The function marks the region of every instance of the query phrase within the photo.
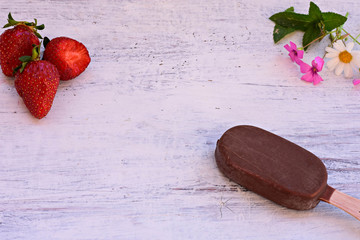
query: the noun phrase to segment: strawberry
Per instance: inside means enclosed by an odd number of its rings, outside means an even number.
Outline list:
[[[16,73],[15,76],[15,87],[18,93],[22,98],[26,106],[32,115],[37,118],[40,119],[46,116],[50,110],[59,84],[60,78],[57,68],[49,62],[44,60],[40,60],[39,55],[39,51],[40,45],[35,46],[31,57],[29,56],[25,56],[20,58],[23,63]]]
[[[81,43],[73,39],[66,37],[57,37],[50,41],[45,37],[44,42],[45,49],[43,59],[48,61],[54,64],[57,68],[59,72],[61,80],[69,80],[74,78],[81,74],[85,70],[89,64],[91,60],[89,53],[86,47]]]
[[[11,13],[9,13],[8,18],[8,23],[3,27],[6,28],[14,25],[14,28],[6,30],[5,32],[0,35],[0,62],[1,68],[3,72],[6,76],[14,76],[14,69],[22,62],[18,59],[22,56],[27,55],[31,55],[32,51],[33,45],[39,45],[39,38],[42,38],[36,31],[44,29],[44,25],[37,26],[37,20],[33,23],[29,23],[24,21],[20,22],[16,21],[12,18]]]

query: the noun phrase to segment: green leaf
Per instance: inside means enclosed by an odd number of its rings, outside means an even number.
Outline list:
[[[336,13],[330,12],[324,12],[323,14],[322,12],[323,22],[325,25],[325,29],[326,31],[330,31],[338,27],[339,27],[344,24],[347,20],[347,18],[346,17]]]
[[[322,13],[320,9],[314,2],[310,2],[309,10],[308,15],[295,13],[293,7],[290,8],[283,12],[277,13],[271,16],[270,19],[276,24],[274,28],[273,37],[275,43],[277,42],[288,34],[296,30],[299,30],[305,32],[303,38],[303,45],[305,49],[310,45],[316,40],[320,40],[327,34],[332,30],[341,26],[346,22],[348,16],[344,16],[332,12],[328,12]]]
[[[294,7],[290,7],[283,12],[294,12]]]
[[[18,70],[22,67],[22,64],[20,64],[20,65],[13,69],[13,75],[15,75]]]
[[[309,15],[313,21],[321,21],[323,18],[322,13],[320,9],[315,3],[311,2],[310,1],[309,14]]]
[[[310,43],[311,43],[316,39],[322,36],[322,34],[320,28],[315,24],[311,24],[305,32],[302,40],[302,44],[305,50],[309,47]]]
[[[273,35],[273,39],[275,43],[276,43],[286,36],[287,35],[295,31],[295,29],[291,28],[284,27],[280,25],[276,24],[274,28]],[[287,9],[283,12],[294,12],[294,7],[291,7]]]
[[[42,30],[46,27],[45,26],[44,24],[34,27],[38,30]]]
[[[34,32],[35,35],[40,39],[42,39],[42,37],[38,32]]]
[[[306,31],[309,25],[312,21],[312,20],[309,16],[309,15],[300,14],[292,12],[282,12],[274,14],[270,18],[270,20],[281,26],[289,28],[294,28],[292,29]]]
[[[31,56],[23,56],[18,59],[22,62],[27,62],[31,61]]]
[[[8,16],[8,20],[14,20],[14,19],[11,14],[11,12],[9,12]]]
[[[43,44],[44,48],[46,48],[47,44],[51,41],[48,37],[44,37]]]
[[[8,17],[8,23],[2,28],[6,28],[8,27],[17,25],[19,22],[14,20],[11,14],[11,12],[9,12]]]
[[[29,62],[24,62],[19,66],[21,66],[20,69],[20,73],[22,73],[28,63]]]
[[[7,24],[2,27],[4,28],[8,28],[6,27],[14,26],[12,24],[8,23]]]
[[[273,33],[273,39],[276,44],[278,42],[287,35],[295,31],[296,31],[296,29],[284,27],[279,25],[275,25]]]
[[[12,20],[9,19],[7,24],[3,26],[3,28],[7,28],[8,27],[17,25],[19,22]]]

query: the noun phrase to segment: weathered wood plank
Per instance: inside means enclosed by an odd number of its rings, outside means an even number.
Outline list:
[[[83,42],[88,47],[92,60],[87,70],[75,80],[61,83],[52,110],[46,118],[39,121],[31,117],[15,90],[12,78],[0,77],[0,239],[268,239],[359,239],[360,231],[359,222],[331,205],[322,202],[314,210],[301,212],[282,208],[244,189],[225,178],[217,169],[213,155],[216,142],[225,130],[237,124],[251,124],[270,130],[308,149],[323,160],[328,169],[330,185],[351,196],[360,198],[359,157],[360,128],[359,87],[353,87],[351,82],[328,71],[321,72],[325,80],[319,87],[304,83],[296,66],[290,62],[282,46],[286,40],[275,46],[272,42],[273,24],[267,19],[270,15],[293,5],[297,11],[306,12],[309,4],[302,1],[204,1],[177,0],[103,1],[76,0],[68,1],[8,1],[0,0],[0,18],[5,23],[9,10],[18,19],[36,19],[47,26],[42,34],[49,37],[68,36]],[[354,0],[339,3],[335,0],[321,1],[316,2],[323,10],[349,14],[348,29],[359,32],[358,20],[360,16],[358,3]],[[305,60],[324,54],[321,48],[310,48]],[[295,33],[292,40],[299,43],[302,35]]]

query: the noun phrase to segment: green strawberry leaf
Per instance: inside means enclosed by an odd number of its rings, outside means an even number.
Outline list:
[[[18,59],[22,62],[27,62],[31,61],[31,56],[23,56]]]
[[[37,30],[43,30],[45,27],[45,25],[43,24],[40,25],[35,27]]]
[[[323,14],[322,12],[323,22],[325,25],[325,29],[326,31],[330,31],[342,25],[347,21],[347,17],[341,15],[336,13],[330,12],[324,12]]]
[[[287,35],[297,30],[293,28],[284,27],[280,25],[276,24],[274,28],[273,35],[273,39],[275,43],[276,43],[286,36]],[[294,12],[294,7],[291,7],[287,9],[283,12]]]
[[[42,37],[38,32],[34,32],[35,35],[40,39],[42,39]]]
[[[12,24],[8,23],[4,25],[3,28],[7,28],[13,26]]]
[[[8,17],[8,23],[2,27],[5,28],[9,27],[14,26],[20,22],[14,20],[11,14],[11,12],[9,12]]]
[[[47,37],[44,37],[43,41],[43,45],[45,49],[47,45],[51,40]]]

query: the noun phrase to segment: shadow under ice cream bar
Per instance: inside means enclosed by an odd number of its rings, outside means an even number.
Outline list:
[[[259,128],[251,126],[236,126],[226,131],[218,141],[215,153],[216,162],[220,170],[228,177],[235,182],[256,193],[276,203],[288,208],[300,210],[305,210],[313,208],[322,200],[342,209],[356,218],[360,221],[360,200],[349,196],[334,189],[327,184],[327,172],[325,167],[321,160],[313,154],[299,146],[289,141],[274,134]]]

